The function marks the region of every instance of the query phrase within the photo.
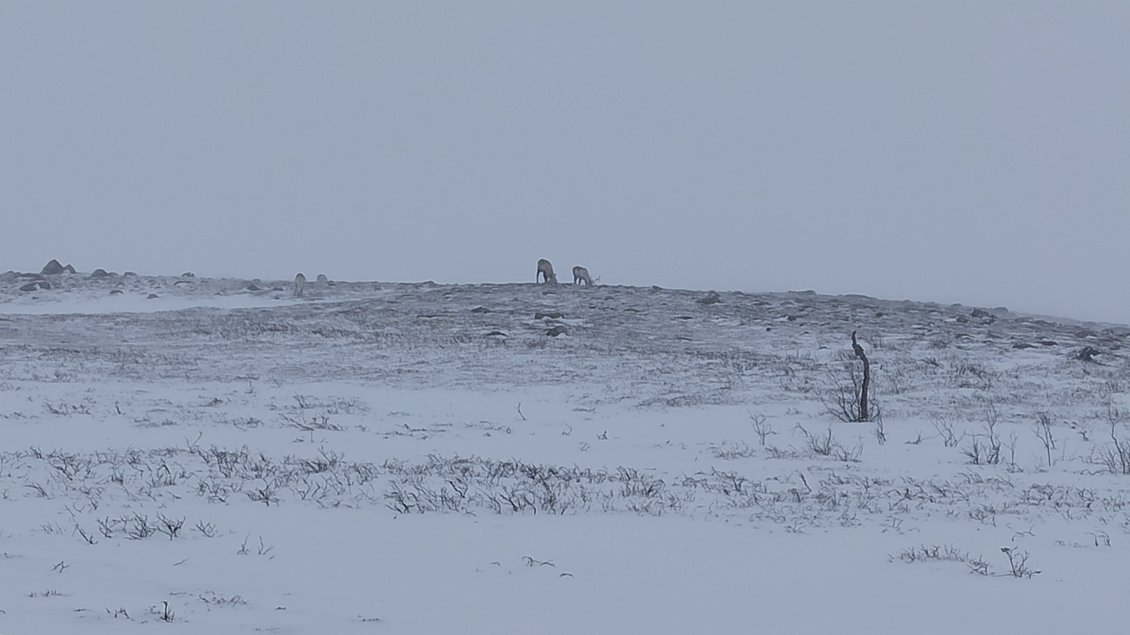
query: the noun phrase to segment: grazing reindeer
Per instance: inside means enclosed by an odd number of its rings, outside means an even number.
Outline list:
[[[302,297],[304,288],[306,283],[306,279],[303,273],[298,273],[295,278],[294,285],[294,293],[295,297]]]
[[[594,284],[587,269],[581,266],[574,266],[573,269],[574,284],[577,285],[583,284],[590,287]]]
[[[543,258],[537,262],[537,272],[535,278],[535,282],[544,279],[545,283],[553,285],[557,284],[557,279],[550,261]]]

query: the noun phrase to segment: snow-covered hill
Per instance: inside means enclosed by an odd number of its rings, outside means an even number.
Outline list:
[[[289,283],[183,277],[57,275],[47,289],[21,291],[31,277],[5,274],[0,284],[0,633],[153,632],[155,625],[184,632],[396,633],[853,632],[1087,632],[1117,624],[1130,549],[1127,327],[1058,321],[990,309],[803,292],[750,294],[606,286],[308,283],[303,298],[294,298]],[[839,393],[858,369],[848,338],[856,329],[871,361],[881,421],[849,424],[834,416]]]

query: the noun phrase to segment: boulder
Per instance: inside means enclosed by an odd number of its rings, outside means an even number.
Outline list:
[[[55,259],[51,259],[43,268],[41,271],[41,275],[58,275],[64,273],[65,269],[59,261]]]
[[[974,309],[971,313],[971,317],[978,319],[984,324],[992,324],[997,320],[997,316],[987,311],[980,309]]]
[[[710,291],[707,295],[696,300],[699,304],[708,305],[722,302],[719,294],[715,291]]]
[[[1094,357],[1102,352],[1090,346],[1085,346],[1074,355],[1075,359],[1086,362],[1097,363]]]

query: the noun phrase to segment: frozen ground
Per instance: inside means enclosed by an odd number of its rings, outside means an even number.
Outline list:
[[[1130,440],[1126,344],[1130,328],[1039,319],[991,309],[797,293],[721,294],[718,303],[703,303],[707,293],[653,288],[355,283],[309,284],[305,298],[292,298],[287,283],[193,278],[53,276],[51,290],[18,291],[27,279],[5,274],[0,289],[0,633],[685,633],[698,632],[890,633],[1115,632],[1125,623],[1124,591],[1130,584]],[[856,328],[872,361],[883,423],[842,423],[828,411],[853,367],[849,336]]]

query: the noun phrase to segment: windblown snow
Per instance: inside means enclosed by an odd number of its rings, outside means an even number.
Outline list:
[[[1130,584],[1130,373],[1124,348],[1130,328],[1033,317],[995,309],[799,292],[751,294],[604,286],[509,284],[459,285],[310,281],[299,299],[285,282],[150,276],[50,276],[51,289],[19,291],[21,279],[6,273],[0,289],[0,633],[414,633],[663,633],[720,632],[857,633],[1050,633],[1112,631],[1125,623],[1124,591]],[[861,371],[850,345],[854,330],[870,360],[877,422],[843,422]]]

